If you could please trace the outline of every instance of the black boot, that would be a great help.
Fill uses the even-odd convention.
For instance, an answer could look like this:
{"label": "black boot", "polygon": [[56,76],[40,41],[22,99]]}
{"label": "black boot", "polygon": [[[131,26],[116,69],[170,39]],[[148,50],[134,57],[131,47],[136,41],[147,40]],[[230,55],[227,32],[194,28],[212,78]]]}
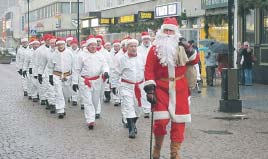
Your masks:
{"label": "black boot", "polygon": [[50,113],[53,114],[56,112],[56,108],[55,105],[50,105]]}
{"label": "black boot", "polygon": [[41,100],[41,105],[46,105],[46,100]]}
{"label": "black boot", "polygon": [[137,134],[137,130],[136,123],[138,119],[138,117],[135,117],[134,120],[134,130],[135,134]]}
{"label": "black boot", "polygon": [[28,96],[28,95],[27,91],[24,91],[24,96]]}
{"label": "black boot", "polygon": [[33,102],[38,102],[38,98],[33,98]]}
{"label": "black boot", "polygon": [[72,106],[77,106],[77,101],[72,101]]}
{"label": "black boot", "polygon": [[47,99],[46,102],[46,110],[49,110],[50,109],[50,105]]}
{"label": "black boot", "polygon": [[32,97],[30,96],[27,98],[30,100],[32,100]]}
{"label": "black boot", "polygon": [[58,118],[61,119],[63,119],[65,115],[65,113],[59,113],[59,114]]}
{"label": "black boot", "polygon": [[84,110],[84,104],[81,104],[81,110]]}
{"label": "black boot", "polygon": [[134,124],[135,126],[134,119],[135,118],[127,118],[128,125],[129,131],[129,138],[134,139],[136,134],[135,135],[134,126],[135,128]]}
{"label": "black boot", "polygon": [[96,114],[95,117],[97,119],[101,118],[100,117],[100,114]]}
{"label": "black boot", "polygon": [[104,102],[107,103],[109,103],[111,99],[111,95],[109,94],[112,92],[108,91],[105,91],[104,94],[105,98]]}

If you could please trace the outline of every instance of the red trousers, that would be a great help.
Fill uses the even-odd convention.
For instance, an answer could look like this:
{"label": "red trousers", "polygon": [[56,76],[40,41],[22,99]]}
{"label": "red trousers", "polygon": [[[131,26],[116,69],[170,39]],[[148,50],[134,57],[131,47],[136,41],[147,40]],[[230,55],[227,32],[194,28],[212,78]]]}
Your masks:
{"label": "red trousers", "polygon": [[[182,143],[184,140],[185,124],[186,123],[177,123],[171,122],[171,126],[170,137],[171,141],[175,142],[179,142]],[[166,127],[170,120],[171,119],[163,119],[159,120],[155,120],[154,123],[154,135],[157,136],[163,136],[167,134]]]}

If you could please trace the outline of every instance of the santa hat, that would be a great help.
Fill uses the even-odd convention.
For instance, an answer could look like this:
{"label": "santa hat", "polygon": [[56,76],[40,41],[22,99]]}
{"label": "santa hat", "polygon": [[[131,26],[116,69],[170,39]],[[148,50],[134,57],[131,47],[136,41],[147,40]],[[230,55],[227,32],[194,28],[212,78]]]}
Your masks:
{"label": "santa hat", "polygon": [[113,43],[113,45],[120,45],[120,41],[118,40],[114,40]]}
{"label": "santa hat", "polygon": [[82,47],[86,47],[86,41],[81,41],[80,46]]}
{"label": "santa hat", "polygon": [[104,40],[102,35],[96,35],[95,37],[98,42],[99,39],[102,43],[103,46],[104,44]]}
{"label": "santa hat", "polygon": [[65,39],[63,38],[58,38],[56,42],[56,45],[61,44],[65,44]]}
{"label": "santa hat", "polygon": [[56,41],[58,39],[54,36],[53,35],[50,39],[50,41]]}
{"label": "santa hat", "polygon": [[166,29],[176,31],[174,32],[178,32],[178,23],[176,19],[177,18],[172,17],[174,18],[171,18],[167,17],[169,18],[165,18],[163,23],[161,27],[162,30]]}
{"label": "santa hat", "polygon": [[43,40],[46,41],[51,39],[52,37],[52,35],[50,34],[44,34],[43,36]]}
{"label": "santa hat", "polygon": [[35,44],[36,43],[40,44],[40,42],[35,38],[31,38],[30,43],[29,41],[29,45]]}
{"label": "santa hat", "polygon": [[28,42],[28,38],[22,38],[21,41],[21,43],[26,42]]}
{"label": "santa hat", "polygon": [[66,41],[72,41],[74,39],[73,36],[69,35],[68,37],[67,35]]}
{"label": "santa hat", "polygon": [[141,35],[142,40],[145,38],[150,38],[149,33],[147,32],[142,32]]}
{"label": "santa hat", "polygon": [[106,42],[104,45],[104,46],[108,45],[112,45],[111,44],[110,42]]}
{"label": "santa hat", "polygon": [[74,37],[70,44],[72,45],[73,44],[78,44],[78,40],[75,38]]}
{"label": "santa hat", "polygon": [[93,35],[89,35],[87,40],[86,41],[86,46],[87,46],[92,43],[97,43],[97,40]]}
{"label": "santa hat", "polygon": [[134,43],[138,45],[139,43],[139,41],[135,39],[128,39],[125,43],[126,46],[130,44],[130,43]]}
{"label": "santa hat", "polygon": [[128,39],[133,39],[129,36],[126,37],[122,40],[120,44],[121,44],[121,48],[124,44],[125,46]]}

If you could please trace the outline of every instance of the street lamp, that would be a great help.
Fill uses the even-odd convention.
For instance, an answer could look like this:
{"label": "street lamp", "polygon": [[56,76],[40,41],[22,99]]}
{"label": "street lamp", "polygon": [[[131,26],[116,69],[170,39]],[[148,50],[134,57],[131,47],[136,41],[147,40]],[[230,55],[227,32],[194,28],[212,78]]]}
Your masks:
{"label": "street lamp", "polygon": [[29,0],[27,0],[28,12],[27,10],[28,19],[27,23],[28,21],[28,42],[30,39],[30,32],[29,19],[29,2],[30,4]]}

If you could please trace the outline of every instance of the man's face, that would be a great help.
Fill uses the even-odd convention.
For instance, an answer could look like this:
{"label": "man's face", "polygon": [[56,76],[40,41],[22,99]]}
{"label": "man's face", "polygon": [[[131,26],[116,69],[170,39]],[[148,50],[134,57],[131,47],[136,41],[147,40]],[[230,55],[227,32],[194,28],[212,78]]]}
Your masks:
{"label": "man's face", "polygon": [[121,45],[118,44],[114,45],[114,49],[116,53],[117,52],[120,50],[120,46]]}
{"label": "man's face", "polygon": [[65,48],[65,44],[63,43],[64,44],[61,43],[59,44],[57,44],[58,49],[59,51],[63,51]]}
{"label": "man's face", "polygon": [[131,43],[127,45],[127,50],[128,54],[132,55],[136,55],[137,53],[137,44],[135,43]]}
{"label": "man's face", "polygon": [[147,47],[150,45],[150,38],[144,38],[142,41],[143,45]]}
{"label": "man's face", "polygon": [[68,40],[67,42],[66,40],[67,46],[72,46],[70,45],[71,41],[72,40]]}
{"label": "man's face", "polygon": [[40,45],[39,43],[33,43],[32,46],[35,51]]}
{"label": "man's face", "polygon": [[22,45],[23,47],[27,47],[28,43],[29,42],[22,42]]}
{"label": "man's face", "polygon": [[57,41],[53,40],[51,41],[50,42],[50,46],[51,48],[55,48],[56,44],[54,43]]}
{"label": "man's face", "polygon": [[105,47],[106,50],[110,51],[111,49],[111,45],[110,44],[106,44]]}
{"label": "man's face", "polygon": [[73,43],[71,46],[73,50],[76,50],[78,48],[78,44],[77,43]]}
{"label": "man's face", "polygon": [[174,30],[164,29],[163,32],[164,34],[171,35],[175,35],[175,31]]}
{"label": "man's face", "polygon": [[90,43],[87,47],[88,51],[91,53],[95,53],[97,49],[97,44],[95,43]]}
{"label": "man's face", "polygon": [[46,40],[45,43],[46,46],[49,46],[50,44],[50,40]]}
{"label": "man's face", "polygon": [[97,45],[99,48],[102,44],[102,41],[101,40],[97,40]]}

